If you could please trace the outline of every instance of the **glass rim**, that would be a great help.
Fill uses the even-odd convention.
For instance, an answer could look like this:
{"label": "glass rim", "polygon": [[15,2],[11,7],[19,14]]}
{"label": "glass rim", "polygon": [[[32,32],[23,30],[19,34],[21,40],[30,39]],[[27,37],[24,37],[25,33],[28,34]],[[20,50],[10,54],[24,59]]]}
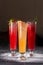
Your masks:
{"label": "glass rim", "polygon": [[27,23],[30,24],[37,24],[37,21],[33,22],[28,21]]}
{"label": "glass rim", "polygon": [[14,24],[12,25],[17,25],[17,22],[10,22],[9,25]]}

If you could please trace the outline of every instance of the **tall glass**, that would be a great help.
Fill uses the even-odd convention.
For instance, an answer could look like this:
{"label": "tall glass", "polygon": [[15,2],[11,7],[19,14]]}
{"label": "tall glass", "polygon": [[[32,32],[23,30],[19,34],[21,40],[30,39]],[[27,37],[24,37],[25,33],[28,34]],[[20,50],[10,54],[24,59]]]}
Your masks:
{"label": "tall glass", "polygon": [[21,55],[20,59],[21,57],[21,59],[25,59],[24,54],[26,51],[26,45],[27,33],[27,24],[25,22],[19,21],[18,22],[18,40],[19,48],[19,52]]}
{"label": "tall glass", "polygon": [[14,56],[15,55],[15,51],[17,46],[17,25],[16,21],[12,20],[10,20],[9,23],[9,31],[10,43],[10,47],[11,55]]}
{"label": "tall glass", "polygon": [[33,56],[33,52],[35,49],[35,45],[36,33],[36,23],[38,22],[28,22],[28,48],[30,52],[30,56]]}

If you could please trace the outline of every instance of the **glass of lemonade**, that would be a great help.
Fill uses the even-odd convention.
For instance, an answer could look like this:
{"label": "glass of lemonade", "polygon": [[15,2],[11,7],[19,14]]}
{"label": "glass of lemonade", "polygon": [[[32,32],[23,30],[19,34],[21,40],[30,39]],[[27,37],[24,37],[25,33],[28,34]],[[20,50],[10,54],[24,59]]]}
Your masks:
{"label": "glass of lemonade", "polygon": [[33,56],[33,52],[35,49],[35,45],[36,33],[36,26],[37,22],[28,22],[28,48],[30,52],[30,56]]}
{"label": "glass of lemonade", "polygon": [[20,21],[18,21],[18,38],[19,50],[20,55],[21,54],[20,58],[23,59],[25,59],[25,56],[24,55],[26,51],[26,45],[27,33],[27,23]]}
{"label": "glass of lemonade", "polygon": [[17,22],[11,19],[9,22],[9,34],[10,46],[11,55],[14,56],[15,55],[15,51],[17,46]]}

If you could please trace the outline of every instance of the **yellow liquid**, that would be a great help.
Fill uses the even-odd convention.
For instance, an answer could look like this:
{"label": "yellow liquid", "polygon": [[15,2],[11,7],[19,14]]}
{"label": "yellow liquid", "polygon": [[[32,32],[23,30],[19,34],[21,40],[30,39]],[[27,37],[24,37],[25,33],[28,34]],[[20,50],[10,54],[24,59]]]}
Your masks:
{"label": "yellow liquid", "polygon": [[[25,22],[18,22],[18,38],[19,44],[18,42],[19,46],[19,52],[21,53],[25,53],[26,51],[26,43],[27,31],[27,26]],[[21,26],[21,27],[20,28],[20,26]]]}

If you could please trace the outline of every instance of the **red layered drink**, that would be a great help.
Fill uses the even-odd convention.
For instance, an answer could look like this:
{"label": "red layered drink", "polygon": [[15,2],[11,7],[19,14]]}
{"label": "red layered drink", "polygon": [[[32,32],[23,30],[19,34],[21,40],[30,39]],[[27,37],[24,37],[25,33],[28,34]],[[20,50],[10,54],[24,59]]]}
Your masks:
{"label": "red layered drink", "polygon": [[28,22],[28,48],[31,52],[32,51],[35,49],[35,43],[36,31],[36,22]]}
{"label": "red layered drink", "polygon": [[9,32],[10,40],[10,49],[13,53],[16,49],[17,45],[17,25],[16,21],[12,20],[10,20],[9,28]]}

